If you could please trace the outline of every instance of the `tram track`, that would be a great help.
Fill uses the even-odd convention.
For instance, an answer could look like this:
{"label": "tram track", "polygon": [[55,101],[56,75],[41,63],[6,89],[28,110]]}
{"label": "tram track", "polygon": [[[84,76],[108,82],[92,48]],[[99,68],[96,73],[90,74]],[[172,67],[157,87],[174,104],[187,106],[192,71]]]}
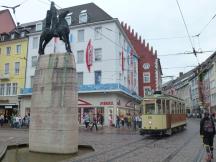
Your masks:
{"label": "tram track", "polygon": [[[123,148],[128,148],[128,146],[133,146],[137,148],[133,149],[130,149],[126,151],[123,151],[119,154],[105,161],[107,162],[111,162],[115,160],[128,153],[133,152],[143,147],[146,147],[156,142],[157,141],[159,140],[157,139],[158,140],[153,139],[149,139],[152,140],[151,141],[146,143],[146,142],[143,143],[142,141],[149,138],[150,137],[146,137],[141,139],[122,145],[121,145],[112,149],[107,150],[95,153],[94,154],[80,159],[74,160],[72,161],[75,162],[81,162],[87,160],[91,160],[92,158],[95,159],[96,157],[103,156],[106,154],[110,154],[109,153],[113,155],[116,153],[118,153],[119,150]],[[140,146],[136,147],[136,146],[140,144]]]}
{"label": "tram track", "polygon": [[161,161],[164,162],[170,162],[178,153],[179,152],[186,146],[190,143],[191,139],[193,139],[196,134],[197,136],[198,132],[199,131],[196,132],[188,139],[178,148],[173,152],[166,157],[166,158]]}

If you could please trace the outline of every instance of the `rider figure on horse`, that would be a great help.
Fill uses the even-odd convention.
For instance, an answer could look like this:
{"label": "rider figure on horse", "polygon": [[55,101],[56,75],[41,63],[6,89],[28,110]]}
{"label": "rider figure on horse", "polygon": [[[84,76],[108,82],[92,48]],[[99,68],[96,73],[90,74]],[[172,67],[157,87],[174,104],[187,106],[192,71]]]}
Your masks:
{"label": "rider figure on horse", "polygon": [[55,6],[55,3],[53,2],[51,2],[50,12],[51,16],[51,29],[53,32],[55,37],[58,37],[58,32],[57,34],[56,27],[58,22],[57,15],[57,10]]}

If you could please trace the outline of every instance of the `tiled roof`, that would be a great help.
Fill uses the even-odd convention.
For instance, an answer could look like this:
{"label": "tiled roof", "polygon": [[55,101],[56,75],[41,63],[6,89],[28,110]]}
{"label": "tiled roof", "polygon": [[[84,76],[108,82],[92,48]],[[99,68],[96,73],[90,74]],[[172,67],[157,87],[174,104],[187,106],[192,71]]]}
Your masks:
{"label": "tiled roof", "polygon": [[[86,4],[80,5],[66,8],[60,9],[59,12],[60,14],[63,11],[68,10],[72,13],[71,15],[72,23],[71,21],[71,26],[74,26],[79,24],[79,15],[81,11],[86,10],[88,16],[88,20],[87,23],[99,22],[100,21],[110,20],[114,19],[103,10],[99,7],[93,3],[88,3]],[[36,21],[23,24],[19,25],[22,27],[26,27],[24,28],[35,26],[36,23],[46,20],[44,19],[42,20]],[[30,32],[35,32],[35,27],[33,27]],[[45,14],[44,17],[46,16]]]}

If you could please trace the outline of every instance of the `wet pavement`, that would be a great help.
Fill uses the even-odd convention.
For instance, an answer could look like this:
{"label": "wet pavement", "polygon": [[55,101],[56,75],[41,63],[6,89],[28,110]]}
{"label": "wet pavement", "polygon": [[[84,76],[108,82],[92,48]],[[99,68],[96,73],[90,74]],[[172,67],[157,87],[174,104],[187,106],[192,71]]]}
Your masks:
{"label": "wet pavement", "polygon": [[[169,137],[159,137],[141,136],[138,131],[134,131],[133,129],[123,128],[109,128],[107,127],[101,128],[101,126],[97,132],[94,128],[92,131],[83,127],[80,128],[79,145],[91,145],[95,150],[95,151],[81,156],[74,159],[63,161],[66,162],[198,162],[203,161],[205,153],[201,141],[199,134],[199,119],[189,119],[188,122],[187,128],[183,131],[175,134]],[[6,145],[16,145],[25,143],[28,144],[28,129],[0,128],[0,154],[3,153]]]}

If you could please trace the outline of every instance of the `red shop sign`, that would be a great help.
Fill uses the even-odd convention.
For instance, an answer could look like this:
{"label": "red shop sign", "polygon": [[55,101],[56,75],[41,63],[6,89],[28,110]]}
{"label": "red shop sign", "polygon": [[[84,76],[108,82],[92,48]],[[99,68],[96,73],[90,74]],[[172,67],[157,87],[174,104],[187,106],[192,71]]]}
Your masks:
{"label": "red shop sign", "polygon": [[104,102],[100,102],[100,105],[113,105],[113,101],[102,101]]}

